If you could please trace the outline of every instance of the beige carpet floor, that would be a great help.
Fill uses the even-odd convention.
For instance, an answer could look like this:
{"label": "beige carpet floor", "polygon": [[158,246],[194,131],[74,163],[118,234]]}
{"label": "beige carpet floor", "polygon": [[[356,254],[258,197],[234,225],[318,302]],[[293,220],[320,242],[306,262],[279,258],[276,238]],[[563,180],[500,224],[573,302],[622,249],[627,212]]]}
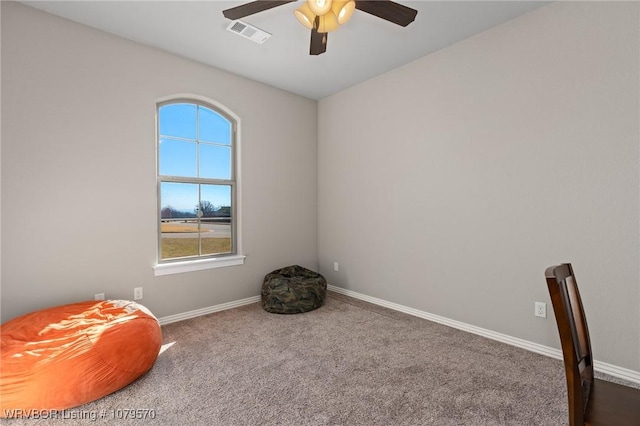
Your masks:
{"label": "beige carpet floor", "polygon": [[501,343],[334,293],[330,292],[324,307],[308,313],[293,315],[267,314],[258,303],[163,326],[164,343],[170,346],[162,353],[151,371],[129,386],[98,401],[60,413],[58,419],[4,420],[6,424],[88,425],[103,424],[226,425],[567,425],[565,380],[562,362]]}

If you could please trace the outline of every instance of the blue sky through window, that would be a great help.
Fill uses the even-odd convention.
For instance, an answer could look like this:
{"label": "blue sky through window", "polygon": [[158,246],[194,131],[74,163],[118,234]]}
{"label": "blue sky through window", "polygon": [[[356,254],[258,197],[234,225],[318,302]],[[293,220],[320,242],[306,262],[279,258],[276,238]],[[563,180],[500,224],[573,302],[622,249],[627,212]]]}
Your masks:
{"label": "blue sky through window", "polygon": [[201,201],[210,201],[215,207],[227,206],[231,206],[231,186],[227,185],[217,185],[182,183],[167,182],[161,183],[161,204],[162,208],[170,207],[176,210],[193,213],[199,202],[198,193],[198,186],[200,186]]}
{"label": "blue sky through window", "polygon": [[[165,105],[159,108],[159,130],[160,134],[159,153],[159,175],[170,176],[215,179],[231,179],[231,166],[232,154],[231,150],[232,134],[231,122],[211,109],[199,105],[178,103]],[[198,203],[198,184],[186,183],[173,183],[163,182],[161,186],[161,203],[162,209],[169,206],[177,210],[193,212]],[[218,185],[200,184],[200,200],[210,202],[217,207],[231,206],[231,185]]]}

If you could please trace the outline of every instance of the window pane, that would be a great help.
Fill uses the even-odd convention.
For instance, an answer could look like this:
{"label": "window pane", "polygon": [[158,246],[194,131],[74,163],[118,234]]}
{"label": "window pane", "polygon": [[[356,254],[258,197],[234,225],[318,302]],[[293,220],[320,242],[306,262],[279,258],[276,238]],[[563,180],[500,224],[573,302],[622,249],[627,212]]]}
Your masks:
{"label": "window pane", "polygon": [[167,139],[160,139],[159,150],[159,174],[166,176],[173,176],[196,177],[197,169],[197,158],[196,154],[197,144],[194,142],[190,142]]}
{"label": "window pane", "polygon": [[171,136],[196,140],[196,105],[192,104],[170,104],[159,108],[159,128],[160,136]]}
{"label": "window pane", "polygon": [[[158,176],[160,183],[160,261],[234,253],[236,245],[233,238],[235,226],[232,222],[232,198],[234,173],[233,122],[211,105],[205,107],[197,101],[183,100],[178,103],[166,103],[158,108]],[[228,184],[217,185],[210,182],[223,182]]]}
{"label": "window pane", "polygon": [[207,108],[201,106],[198,111],[199,117],[199,140],[204,141],[231,145],[231,123],[226,118]]}
{"label": "window pane", "polygon": [[198,203],[198,184],[162,182],[161,187],[161,258],[164,259],[199,255],[199,231],[196,210]]}
{"label": "window pane", "polygon": [[227,185],[201,185],[201,202],[202,212],[201,235],[202,255],[228,253],[232,253],[231,240],[232,233],[231,212],[231,186]]}
{"label": "window pane", "polygon": [[200,177],[204,178],[223,179],[231,179],[231,147],[203,144],[199,144],[200,150]]}

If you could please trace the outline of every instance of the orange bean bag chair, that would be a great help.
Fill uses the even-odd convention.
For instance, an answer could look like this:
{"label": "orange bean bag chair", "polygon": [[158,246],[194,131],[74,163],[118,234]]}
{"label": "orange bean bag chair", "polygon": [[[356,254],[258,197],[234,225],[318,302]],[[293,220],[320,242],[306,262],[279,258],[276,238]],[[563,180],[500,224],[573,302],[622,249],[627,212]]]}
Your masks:
{"label": "orange bean bag chair", "polygon": [[122,300],[81,302],[37,311],[11,320],[0,326],[0,417],[10,416],[11,410],[61,410],[81,405],[100,398],[126,386],[145,373],[152,367],[159,353],[162,340],[160,325],[155,317],[145,307],[134,302]]}

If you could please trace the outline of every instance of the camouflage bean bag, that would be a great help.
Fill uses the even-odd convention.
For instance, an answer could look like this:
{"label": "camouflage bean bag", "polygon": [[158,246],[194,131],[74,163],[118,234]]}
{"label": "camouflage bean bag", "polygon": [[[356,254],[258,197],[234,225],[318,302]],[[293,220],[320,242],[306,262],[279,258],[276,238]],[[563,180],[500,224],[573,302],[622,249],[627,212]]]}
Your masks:
{"label": "camouflage bean bag", "polygon": [[296,265],[276,270],[266,275],[262,287],[262,305],[265,310],[272,313],[287,314],[301,313],[313,310],[323,305],[326,295],[327,283],[324,277],[320,274],[300,266]]}

